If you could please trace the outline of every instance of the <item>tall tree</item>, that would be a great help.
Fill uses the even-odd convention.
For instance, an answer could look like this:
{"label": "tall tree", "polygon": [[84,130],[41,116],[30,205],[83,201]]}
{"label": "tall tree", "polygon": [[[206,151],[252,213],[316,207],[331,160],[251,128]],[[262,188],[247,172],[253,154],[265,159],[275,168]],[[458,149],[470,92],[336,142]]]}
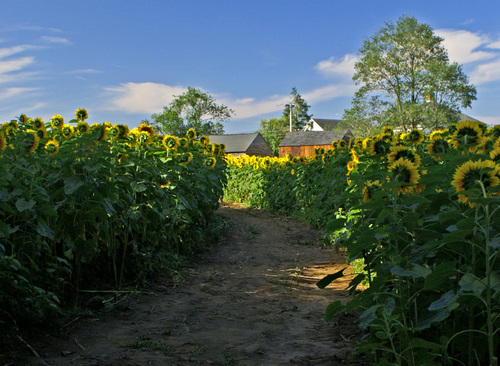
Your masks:
{"label": "tall tree", "polygon": [[289,130],[289,119],[283,117],[279,119],[277,118],[272,118],[268,120],[261,120],[260,124],[260,128],[257,132],[261,133],[263,137],[270,145],[272,149],[275,156],[279,156],[279,145]]}
{"label": "tall tree", "polygon": [[290,94],[292,98],[291,102],[286,104],[284,109],[282,118],[287,120],[289,124],[290,118],[290,110],[292,107],[292,128],[295,130],[301,129],[308,123],[312,116],[307,113],[310,107],[307,103],[297,91],[296,87],[292,87],[292,91]]}
{"label": "tall tree", "polygon": [[223,123],[230,119],[235,111],[222,104],[217,104],[215,100],[211,95],[196,88],[188,87],[187,91],[174,99],[168,106],[164,107],[163,113],[152,114],[152,126],[158,131],[163,134],[184,135],[189,128],[193,128],[200,134],[210,135],[211,134],[224,134]]}
{"label": "tall tree", "polygon": [[[460,109],[470,107],[472,101],[476,99],[476,88],[470,84],[460,65],[449,62],[447,51],[442,44],[443,39],[435,34],[429,25],[420,23],[413,17],[401,16],[395,24],[387,23],[370,38],[365,40],[360,50],[360,59],[355,65],[355,73],[352,79],[360,86],[353,99],[351,109],[345,111],[343,119],[345,124],[353,127],[357,124],[367,124],[378,125],[382,123],[401,128],[406,131],[421,126],[428,129],[442,128],[458,120]],[[378,107],[382,107],[378,114],[355,112],[364,104],[370,107],[366,101],[376,98]]]}

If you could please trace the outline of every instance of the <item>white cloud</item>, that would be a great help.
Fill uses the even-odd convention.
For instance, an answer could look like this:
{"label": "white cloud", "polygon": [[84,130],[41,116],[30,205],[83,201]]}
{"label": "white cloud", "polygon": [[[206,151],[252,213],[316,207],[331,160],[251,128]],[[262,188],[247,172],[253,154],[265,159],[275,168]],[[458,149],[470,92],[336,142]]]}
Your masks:
{"label": "white cloud", "polygon": [[460,64],[464,64],[479,61],[484,61],[496,57],[498,54],[494,52],[489,52],[478,49],[481,47],[486,47],[493,44],[486,36],[464,30],[441,29],[435,31],[436,34],[444,38],[443,44],[448,51],[449,58],[452,62],[456,62]]}
{"label": "white cloud", "polygon": [[483,83],[500,80],[500,59],[495,61],[481,64],[477,66],[470,76],[471,82],[478,85]]}
{"label": "white cloud", "polygon": [[337,60],[333,57],[327,60],[320,61],[316,66],[316,69],[321,73],[328,76],[339,75],[348,77],[352,77],[355,71],[354,65],[358,60],[358,56],[351,54],[346,54],[341,60]]}
{"label": "white cloud", "polygon": [[27,56],[29,57],[25,57],[4,61],[0,61],[0,81],[3,73],[4,74],[10,72],[19,70],[33,63],[35,59],[31,56]]}
{"label": "white cloud", "polygon": [[334,84],[315,89],[309,92],[304,93],[303,97],[308,103],[312,103],[325,101],[340,97],[352,96],[355,92],[357,88],[354,83],[350,84]]}
{"label": "white cloud", "polygon": [[7,88],[0,92],[0,100],[3,99],[7,99],[15,96],[24,95],[36,90],[39,90],[40,88],[20,87],[10,87],[12,88]]}
{"label": "white cloud", "polygon": [[41,39],[46,42],[51,43],[53,43],[65,45],[71,45],[72,43],[72,42],[65,38],[61,37],[46,36],[42,36]]}
{"label": "white cloud", "polygon": [[78,69],[66,72],[66,73],[71,74],[88,74],[101,73],[103,72],[95,69],[89,68],[87,69]]}
{"label": "white cloud", "polygon": [[153,113],[162,111],[164,106],[168,105],[175,97],[185,92],[187,88],[180,86],[172,86],[150,82],[138,83],[128,82],[116,87],[111,87],[105,88],[106,94],[111,95],[108,104],[103,108],[104,110],[121,111],[128,113]]}
{"label": "white cloud", "polygon": [[226,105],[235,111],[235,119],[241,119],[253,117],[269,113],[283,110],[284,104],[290,101],[290,95],[274,95],[262,100],[257,101],[253,98],[247,98],[232,100],[220,100]]}
{"label": "white cloud", "polygon": [[28,45],[19,45],[15,46],[6,48],[0,48],[0,59],[3,58],[22,52],[26,50],[39,48],[38,46]]}
{"label": "white cloud", "polygon": [[487,48],[494,49],[500,49],[500,41],[496,41],[496,42],[491,43],[486,46]]}

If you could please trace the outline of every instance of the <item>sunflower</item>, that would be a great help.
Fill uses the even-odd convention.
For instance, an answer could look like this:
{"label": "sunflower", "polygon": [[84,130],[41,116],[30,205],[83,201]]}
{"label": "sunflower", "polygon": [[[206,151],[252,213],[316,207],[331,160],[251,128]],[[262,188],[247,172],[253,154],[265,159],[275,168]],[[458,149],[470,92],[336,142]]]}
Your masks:
{"label": "sunflower", "polygon": [[452,137],[452,143],[455,148],[458,148],[458,146],[479,143],[480,139],[483,135],[483,131],[481,128],[479,123],[475,122],[468,121],[464,121],[459,123],[456,127],[456,131],[454,133]]}
{"label": "sunflower", "polygon": [[28,130],[24,135],[24,139],[29,152],[33,152],[37,149],[39,145],[40,139],[37,134],[36,131],[32,130]]}
{"label": "sunflower", "polygon": [[363,139],[359,138],[356,138],[354,141],[354,146],[357,148],[363,148]]}
{"label": "sunflower", "polygon": [[45,127],[44,125],[44,127],[36,130],[36,132],[39,138],[42,139],[46,138],[47,136],[47,131]]}
{"label": "sunflower", "polygon": [[183,148],[187,147],[188,143],[188,140],[186,138],[182,137],[180,137],[179,139],[178,137],[178,142],[179,146]]}
{"label": "sunflower", "polygon": [[96,140],[100,140],[105,141],[107,140],[107,131],[108,131],[105,124],[103,123],[102,125],[100,124],[95,123],[91,125],[90,130]]}
{"label": "sunflower", "polygon": [[6,138],[4,136],[3,131],[0,131],[0,151],[1,151],[5,150],[7,143]]}
{"label": "sunflower", "polygon": [[141,130],[137,136],[137,142],[140,144],[144,144],[146,145],[151,143],[152,136],[148,130]]}
{"label": "sunflower", "polygon": [[68,139],[72,137],[73,137],[74,133],[74,127],[70,125],[66,124],[62,127],[61,131],[63,136]]}
{"label": "sunflower", "polygon": [[4,129],[5,137],[8,138],[14,138],[16,135],[16,129],[9,124],[7,124]]}
{"label": "sunflower", "polygon": [[489,155],[490,155],[491,160],[497,163],[500,163],[500,147],[496,147],[496,148],[491,151],[490,151]]}
{"label": "sunflower", "polygon": [[340,139],[337,144],[338,148],[342,149],[346,148],[347,144],[345,140]]}
{"label": "sunflower", "polygon": [[33,128],[37,129],[44,129],[46,128],[41,117],[37,117],[33,120],[32,124]]}
{"label": "sunflower", "polygon": [[209,137],[203,135],[204,136],[201,136],[199,141],[201,141],[199,142],[205,146],[209,143],[210,143],[210,141]]}
{"label": "sunflower", "polygon": [[62,128],[64,124],[64,120],[62,116],[58,115],[54,115],[51,119],[51,126],[54,128],[58,129],[62,129]]}
{"label": "sunflower", "polygon": [[171,135],[167,135],[163,138],[162,142],[163,146],[168,150],[171,149],[175,149],[178,145],[178,140],[176,136]]}
{"label": "sunflower", "polygon": [[351,171],[355,169],[356,165],[357,165],[356,162],[355,162],[351,160],[347,164],[348,173],[349,175]]}
{"label": "sunflower", "polygon": [[374,141],[372,137],[368,137],[362,140],[362,147],[365,149],[369,150]]}
{"label": "sunflower", "polygon": [[[477,188],[481,188],[481,183],[485,188],[497,186],[500,182],[498,176],[500,172],[500,168],[494,161],[490,160],[481,161],[483,160],[473,161],[469,160],[458,167],[455,171],[451,185],[455,188],[457,193],[467,190]],[[458,194],[458,201],[462,203],[469,203],[469,207],[475,207],[476,203],[469,202],[469,197],[463,194]]]}
{"label": "sunflower", "polygon": [[45,146],[45,148],[46,152],[50,155],[53,156],[58,153],[60,144],[59,143],[57,140],[49,140]]}
{"label": "sunflower", "polygon": [[372,143],[369,148],[369,152],[373,155],[377,155],[382,156],[386,155],[389,152],[390,148],[390,143],[387,142],[381,139],[378,139],[378,140]]}
{"label": "sunflower", "polygon": [[392,181],[402,184],[397,191],[398,194],[409,194],[413,192],[415,186],[418,182],[420,178],[420,174],[417,169],[416,165],[412,162],[406,159],[401,158],[394,162],[389,166],[389,171],[393,174],[387,180]]}
{"label": "sunflower", "polygon": [[355,149],[351,149],[351,157],[352,161],[356,163],[356,164],[360,162],[359,157],[358,157]]}
{"label": "sunflower", "polygon": [[213,143],[207,143],[205,146],[205,151],[208,153],[212,153],[214,152],[215,144]]}
{"label": "sunflower", "polygon": [[421,161],[421,157],[416,153],[409,148],[405,146],[392,146],[391,145],[390,150],[388,157],[388,163],[392,163],[400,159],[401,158],[407,159],[414,163],[416,166],[420,165]]}
{"label": "sunflower", "polygon": [[445,130],[435,130],[431,132],[429,136],[430,141],[432,141],[436,139],[440,139],[444,138],[447,134],[447,131]]}
{"label": "sunflower", "polygon": [[375,191],[380,190],[382,185],[379,180],[375,180],[377,181],[367,181],[365,185],[362,192],[363,197],[363,201],[366,202],[371,200]]}
{"label": "sunflower", "polygon": [[153,136],[154,134],[154,130],[152,126],[148,125],[144,122],[138,127],[139,132],[143,132],[145,131],[149,133],[149,136]]}
{"label": "sunflower", "polygon": [[500,138],[500,125],[496,125],[491,128],[487,130],[487,135],[491,136],[496,139]]}
{"label": "sunflower", "polygon": [[79,121],[83,121],[87,119],[88,118],[88,114],[85,108],[80,108],[76,110],[75,115],[76,119]]}
{"label": "sunflower", "polygon": [[323,155],[325,152],[324,148],[320,147],[316,147],[314,150],[315,155]]}
{"label": "sunflower", "polygon": [[[22,125],[26,125],[28,124],[29,116],[28,118],[26,114],[21,114],[18,118],[19,123],[21,123]],[[12,120],[11,123],[15,121],[16,120]],[[16,123],[16,129],[17,127],[17,121]]]}
{"label": "sunflower", "polygon": [[90,131],[90,127],[86,121],[81,121],[77,124],[76,129],[78,135],[82,135],[89,132]]}
{"label": "sunflower", "polygon": [[118,124],[116,125],[119,130],[119,137],[124,138],[126,138],[129,134],[130,132],[128,126],[123,124]]}
{"label": "sunflower", "polygon": [[108,136],[112,139],[115,139],[119,137],[120,131],[117,125],[116,125],[107,129]]}
{"label": "sunflower", "polygon": [[478,139],[478,145],[474,148],[476,149],[470,149],[476,151],[476,153],[483,154],[487,154],[494,149],[495,141],[487,136],[484,135]]}
{"label": "sunflower", "polygon": [[207,156],[209,157],[206,157],[203,163],[205,167],[212,168],[216,165],[216,158],[212,156]]}
{"label": "sunflower", "polygon": [[[443,138],[437,137],[432,138],[427,146],[427,149],[429,154],[442,154],[446,153],[450,146],[447,140]],[[434,157],[435,159],[439,159],[438,157]]]}
{"label": "sunflower", "polygon": [[392,128],[388,126],[387,126],[383,128],[382,134],[384,135],[388,135],[393,136],[394,134],[394,132]]}
{"label": "sunflower", "polygon": [[186,133],[186,137],[191,140],[195,139],[197,134],[196,135],[196,131],[192,128],[188,129]]}
{"label": "sunflower", "polygon": [[410,142],[416,145],[424,141],[425,140],[425,136],[423,132],[417,129],[413,129],[412,131],[405,135],[405,141]]}
{"label": "sunflower", "polygon": [[184,153],[180,156],[179,161],[180,163],[187,164],[191,162],[193,158],[193,154],[190,152],[186,152],[188,153]]}

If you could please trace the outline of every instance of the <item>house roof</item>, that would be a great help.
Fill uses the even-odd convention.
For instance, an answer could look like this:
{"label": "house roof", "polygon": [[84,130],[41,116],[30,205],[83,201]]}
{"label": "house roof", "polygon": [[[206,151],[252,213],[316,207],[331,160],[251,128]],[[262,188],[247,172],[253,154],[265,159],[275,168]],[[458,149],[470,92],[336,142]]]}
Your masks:
{"label": "house roof", "polygon": [[460,113],[460,122],[465,121],[480,122],[482,122],[478,120],[462,113]]}
{"label": "house roof", "polygon": [[338,123],[342,121],[339,119],[326,119],[312,118],[312,120],[316,122],[322,129],[326,131],[330,131],[334,130],[338,127]]}
{"label": "house roof", "polygon": [[336,131],[299,131],[295,132],[289,132],[282,141],[279,146],[302,146],[325,145],[330,145],[333,141],[344,138],[345,134],[340,134]]}
{"label": "house roof", "polygon": [[227,153],[246,152],[250,146],[259,134],[260,133],[251,133],[247,134],[237,134],[215,135],[209,135],[210,142],[221,144],[222,142],[225,146],[225,152]]}

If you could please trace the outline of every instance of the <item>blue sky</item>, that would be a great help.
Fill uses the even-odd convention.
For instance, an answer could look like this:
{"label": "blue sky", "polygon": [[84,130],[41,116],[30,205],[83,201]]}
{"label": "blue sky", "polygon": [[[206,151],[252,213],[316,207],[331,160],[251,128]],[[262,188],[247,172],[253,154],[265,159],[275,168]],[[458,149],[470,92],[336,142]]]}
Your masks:
{"label": "blue sky", "polygon": [[0,122],[8,121],[24,113],[31,117],[42,117],[46,122],[55,114],[60,114],[67,120],[72,119],[77,108],[87,108],[90,122],[124,123],[131,127],[139,126],[141,119],[149,119],[189,86],[202,89],[235,111],[235,116],[225,124],[226,133],[252,132],[258,129],[261,120],[280,116],[294,86],[310,106],[310,113],[317,118],[340,118],[349,105],[356,87],[352,81],[353,66],[363,41],[371,36],[387,22],[394,22],[402,15],[413,15],[420,22],[429,24],[443,38],[451,60],[460,63],[478,91],[478,98],[465,113],[490,124],[500,124],[500,0],[488,0],[352,1],[323,0],[307,1],[286,0],[208,1],[91,0],[81,1],[0,0]]}

